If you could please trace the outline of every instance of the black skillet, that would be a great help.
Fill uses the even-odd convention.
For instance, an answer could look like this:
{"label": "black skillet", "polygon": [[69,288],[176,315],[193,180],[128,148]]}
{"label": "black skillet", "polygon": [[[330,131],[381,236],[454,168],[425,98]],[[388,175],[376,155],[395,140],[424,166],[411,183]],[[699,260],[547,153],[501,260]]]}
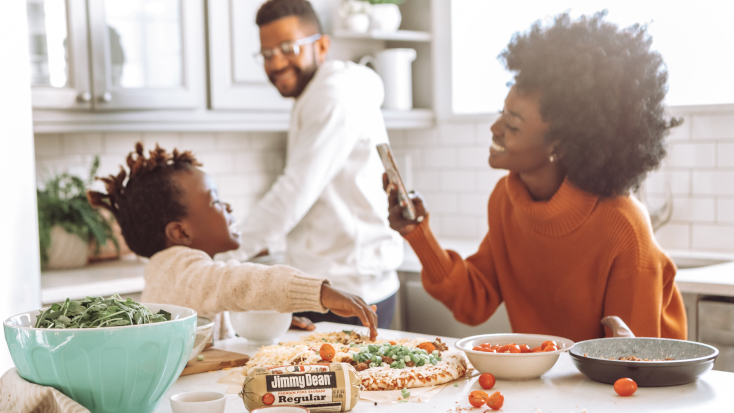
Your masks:
{"label": "black skillet", "polygon": [[[697,342],[669,339],[635,337],[623,321],[613,315],[601,321],[611,328],[615,337],[589,340],[576,343],[569,353],[578,370],[592,380],[612,384],[620,378],[631,378],[641,387],[656,387],[680,385],[694,382],[702,375],[712,369],[715,360],[719,352],[715,347]],[[657,361],[626,361],[617,359],[628,356],[633,356],[643,359],[662,359],[671,358],[675,360]]]}

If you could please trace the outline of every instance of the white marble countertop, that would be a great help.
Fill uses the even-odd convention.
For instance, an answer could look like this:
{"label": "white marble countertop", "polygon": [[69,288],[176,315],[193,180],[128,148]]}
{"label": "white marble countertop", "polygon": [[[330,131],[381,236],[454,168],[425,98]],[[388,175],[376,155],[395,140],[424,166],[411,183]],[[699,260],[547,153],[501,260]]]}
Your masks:
{"label": "white marble countertop", "polygon": [[[620,397],[614,391],[612,385],[595,382],[579,373],[568,355],[564,353],[554,368],[539,379],[526,381],[499,381],[490,392],[499,391],[503,393],[505,401],[502,412],[553,413],[615,413],[631,411],[648,412],[673,412],[726,411],[734,405],[734,373],[710,371],[696,382],[687,385],[655,388],[639,388],[632,397]],[[358,413],[392,412],[411,413],[438,412],[442,413],[455,412],[457,407],[480,413],[491,410],[485,408],[472,410],[467,400],[468,392],[481,389],[475,378],[460,382],[458,387],[448,386],[427,403],[378,404],[362,400],[352,411]],[[212,391],[225,392],[227,386],[215,381],[229,373],[221,371],[180,377],[164,396],[156,413],[171,413],[169,398],[175,394],[188,391]],[[258,348],[248,345],[244,339],[235,338],[216,343],[216,348],[254,355]],[[228,394],[225,413],[245,412],[244,404],[236,394]],[[435,338],[430,336],[390,330],[379,330],[380,336],[386,338],[419,337]],[[337,331],[354,327],[330,323],[317,323],[317,332]],[[285,341],[295,340],[307,332],[290,330],[281,340]],[[445,337],[441,339],[452,346],[457,339]]]}

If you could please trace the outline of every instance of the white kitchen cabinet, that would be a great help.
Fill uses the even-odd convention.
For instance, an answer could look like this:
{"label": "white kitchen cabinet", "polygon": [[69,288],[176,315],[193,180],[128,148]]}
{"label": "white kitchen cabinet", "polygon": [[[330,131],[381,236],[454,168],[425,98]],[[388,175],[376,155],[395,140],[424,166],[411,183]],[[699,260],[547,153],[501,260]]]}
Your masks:
{"label": "white kitchen cabinet", "polygon": [[[204,11],[203,0],[66,0],[27,0],[32,57],[33,77],[33,107],[41,109],[82,109],[98,111],[154,109],[192,109],[205,107]],[[58,57],[66,54],[65,67],[68,79],[63,84],[64,60]],[[44,52],[42,31],[45,31],[46,47]]]}
{"label": "white kitchen cabinet", "polygon": [[38,0],[27,0],[28,35],[33,107],[38,108],[73,109],[84,110],[92,109],[92,91],[90,82],[89,61],[87,42],[86,5],[85,0],[50,1]]}
{"label": "white kitchen cabinet", "polygon": [[260,50],[259,29],[255,22],[255,16],[262,2],[258,0],[210,0],[208,4],[209,36],[209,53],[211,109],[277,110],[289,111],[293,100],[284,98],[269,81],[262,66],[257,63],[253,55]]}

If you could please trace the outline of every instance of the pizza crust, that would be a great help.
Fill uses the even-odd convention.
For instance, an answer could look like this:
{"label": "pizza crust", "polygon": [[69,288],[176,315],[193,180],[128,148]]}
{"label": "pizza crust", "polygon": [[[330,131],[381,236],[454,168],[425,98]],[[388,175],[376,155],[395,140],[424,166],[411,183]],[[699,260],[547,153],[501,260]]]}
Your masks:
{"label": "pizza crust", "polygon": [[[388,367],[374,367],[356,372],[366,390],[398,390],[408,388],[426,387],[444,384],[462,377],[467,373],[467,363],[463,352],[455,350],[446,350],[441,353],[441,361],[435,365],[429,364],[422,366],[408,367],[401,369],[395,369]],[[283,343],[279,345],[263,347],[245,366],[245,375],[252,369],[258,367],[265,367],[324,363],[318,353],[319,346],[327,342],[333,346],[336,352],[333,362],[347,362],[351,361],[349,345],[324,340],[324,339],[335,338],[339,341],[342,337],[331,337],[328,333],[318,337],[310,336],[306,337],[309,341]],[[396,340],[399,344],[410,347],[416,347],[420,344],[426,342],[425,338]]]}

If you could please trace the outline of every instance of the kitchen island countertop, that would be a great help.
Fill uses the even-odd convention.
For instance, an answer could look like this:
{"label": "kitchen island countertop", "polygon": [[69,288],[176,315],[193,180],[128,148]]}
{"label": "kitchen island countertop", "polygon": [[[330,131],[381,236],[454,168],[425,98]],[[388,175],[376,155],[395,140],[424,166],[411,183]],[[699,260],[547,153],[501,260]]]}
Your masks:
{"label": "kitchen island countertop", "polygon": [[[489,393],[500,390],[505,398],[503,412],[558,413],[596,413],[628,411],[653,412],[678,412],[725,411],[734,405],[734,373],[710,371],[696,382],[680,386],[653,388],[640,388],[632,397],[619,397],[611,385],[594,382],[578,372],[568,355],[564,353],[555,367],[539,379],[526,381],[499,381]],[[361,400],[352,411],[356,413],[394,412],[409,413],[427,412],[454,413],[458,408],[479,412],[492,411],[486,408],[472,409],[467,400],[467,394],[474,390],[481,390],[476,378],[459,382],[457,388],[450,384],[428,403],[408,403],[380,404],[375,406],[373,402]],[[222,371],[180,377],[164,396],[156,413],[171,413],[170,397],[175,394],[188,391],[213,391],[224,392],[228,387],[215,381],[229,373]],[[258,347],[248,345],[244,339],[234,338],[216,343],[215,348],[254,355]],[[228,394],[225,413],[246,412],[242,400],[235,394]],[[412,333],[380,329],[381,338],[408,338],[425,337],[431,339],[436,337]],[[317,323],[317,332],[332,332],[354,327],[331,323]],[[291,341],[310,333],[291,329],[281,340]],[[458,339],[442,337],[443,341],[452,346]],[[356,328],[361,334],[366,328]]]}

